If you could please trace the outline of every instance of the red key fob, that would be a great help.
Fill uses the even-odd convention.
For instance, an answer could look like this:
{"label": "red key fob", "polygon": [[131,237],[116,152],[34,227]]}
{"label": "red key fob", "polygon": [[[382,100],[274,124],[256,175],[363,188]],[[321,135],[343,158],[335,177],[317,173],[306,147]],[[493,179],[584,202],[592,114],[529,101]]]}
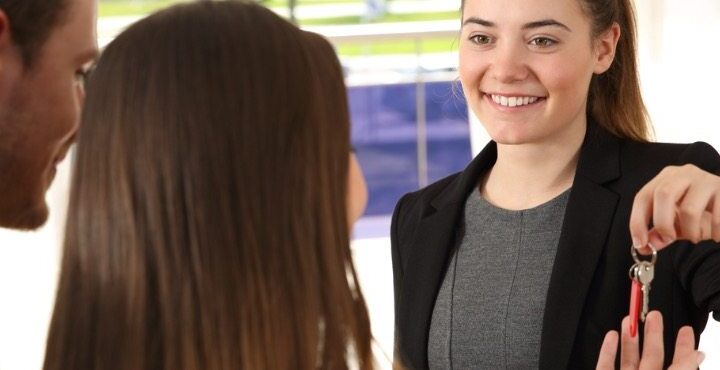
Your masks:
{"label": "red key fob", "polygon": [[632,284],[631,286],[629,314],[630,318],[630,333],[631,337],[635,337],[637,333],[639,315],[641,307],[642,293],[642,285],[636,279],[631,279]]}

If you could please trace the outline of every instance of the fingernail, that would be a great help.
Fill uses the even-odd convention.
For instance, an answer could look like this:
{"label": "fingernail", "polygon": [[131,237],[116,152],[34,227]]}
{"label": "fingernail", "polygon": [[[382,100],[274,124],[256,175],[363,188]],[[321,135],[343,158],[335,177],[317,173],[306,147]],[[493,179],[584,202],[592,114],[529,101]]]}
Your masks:
{"label": "fingernail", "polygon": [[632,238],[632,242],[635,249],[641,249],[642,247],[642,243],[636,238]]}
{"label": "fingernail", "polygon": [[701,365],[705,358],[705,356],[704,352],[702,352],[698,351],[697,358],[697,364],[698,366]]}
{"label": "fingernail", "polygon": [[670,244],[670,243],[674,242],[674,239],[666,237],[661,235],[661,237],[662,241],[666,244]]}

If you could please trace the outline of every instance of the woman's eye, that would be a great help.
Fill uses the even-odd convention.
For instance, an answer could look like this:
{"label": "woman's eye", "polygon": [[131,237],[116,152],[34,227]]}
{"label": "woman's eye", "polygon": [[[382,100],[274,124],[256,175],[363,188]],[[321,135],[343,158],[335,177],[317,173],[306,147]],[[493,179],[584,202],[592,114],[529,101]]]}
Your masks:
{"label": "woman's eye", "polygon": [[530,42],[531,45],[541,47],[547,47],[552,46],[556,44],[556,41],[546,37],[539,37],[532,39]]}
{"label": "woman's eye", "polygon": [[492,40],[491,37],[484,35],[474,35],[470,37],[470,41],[478,45],[485,45],[490,44]]}

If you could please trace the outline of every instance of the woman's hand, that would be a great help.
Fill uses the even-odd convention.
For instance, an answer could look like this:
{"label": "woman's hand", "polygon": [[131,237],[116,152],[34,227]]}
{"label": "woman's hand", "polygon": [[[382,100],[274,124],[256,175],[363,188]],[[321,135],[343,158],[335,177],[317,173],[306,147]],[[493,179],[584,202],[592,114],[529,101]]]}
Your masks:
{"label": "woman's hand", "polygon": [[[630,219],[630,230],[634,246],[647,246],[649,241],[658,251],[676,240],[688,240],[694,243],[711,239],[720,243],[720,177],[689,164],[682,166],[669,166],[665,168],[639,191],[635,198]],[[645,247],[640,250],[644,254],[649,254],[650,249]],[[648,225],[652,222],[653,228],[648,231]]]}
{"label": "woman's hand", "polygon": [[[630,322],[629,317],[625,317],[622,322],[622,332],[620,370],[661,370],[663,366],[664,356],[662,315],[657,311],[652,311],[647,316],[645,326],[644,348],[641,357],[639,351],[639,336],[631,337],[629,330]],[[696,370],[704,358],[704,353],[695,350],[695,342],[693,330],[690,326],[684,326],[678,333],[673,360],[669,370]],[[615,370],[615,363],[618,341],[618,333],[614,331],[609,331],[606,336],[601,348],[596,370]]]}

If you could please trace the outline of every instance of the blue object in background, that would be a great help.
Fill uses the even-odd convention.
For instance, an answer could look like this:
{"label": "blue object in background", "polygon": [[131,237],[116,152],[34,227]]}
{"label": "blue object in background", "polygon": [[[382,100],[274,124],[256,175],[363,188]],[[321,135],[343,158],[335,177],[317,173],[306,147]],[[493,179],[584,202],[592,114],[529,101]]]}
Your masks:
{"label": "blue object in background", "polygon": [[[369,200],[365,216],[390,215],[402,194],[419,189],[417,152],[416,104],[416,85],[412,83],[400,84],[350,87],[348,91],[352,125],[352,142],[366,178],[369,190]],[[453,87],[454,81],[425,83],[428,153],[428,177],[431,182],[463,169],[471,159],[467,107],[459,89]]]}

